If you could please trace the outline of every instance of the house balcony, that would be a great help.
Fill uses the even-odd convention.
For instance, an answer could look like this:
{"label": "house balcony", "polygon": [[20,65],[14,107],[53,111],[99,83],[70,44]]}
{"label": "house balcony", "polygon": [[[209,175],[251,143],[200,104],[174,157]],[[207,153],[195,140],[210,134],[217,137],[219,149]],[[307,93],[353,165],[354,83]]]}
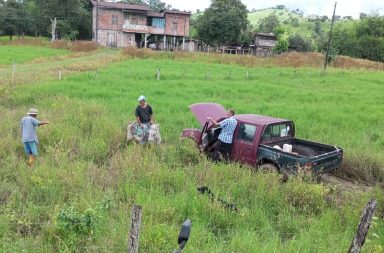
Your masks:
{"label": "house balcony", "polygon": [[123,32],[136,33],[140,33],[157,34],[162,35],[165,33],[165,29],[163,28],[154,27],[145,25],[140,25],[132,24],[128,22],[125,22],[123,25],[122,30]]}

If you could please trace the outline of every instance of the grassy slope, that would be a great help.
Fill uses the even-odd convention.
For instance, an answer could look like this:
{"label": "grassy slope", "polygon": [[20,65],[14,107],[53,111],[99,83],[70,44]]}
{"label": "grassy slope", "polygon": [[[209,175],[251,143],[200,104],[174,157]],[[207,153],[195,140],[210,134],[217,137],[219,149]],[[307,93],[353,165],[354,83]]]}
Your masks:
{"label": "grassy slope", "polygon": [[[324,76],[314,70],[267,68],[251,69],[251,80],[245,80],[245,68],[215,64],[204,64],[166,60],[136,59],[123,62],[104,69],[97,76],[87,73],[76,75],[59,82],[51,82],[19,87],[1,100],[0,111],[4,119],[0,125],[1,132],[0,179],[1,213],[0,234],[3,250],[35,252],[78,249],[91,252],[116,252],[125,250],[129,224],[129,209],[134,202],[143,205],[144,213],[140,247],[143,252],[157,252],[172,251],[181,221],[188,217],[193,221],[192,237],[187,246],[188,252],[252,252],[256,249],[260,252],[346,252],[360,216],[360,210],[371,195],[380,199],[379,213],[384,211],[381,191],[359,193],[342,193],[337,189],[305,183],[296,177],[286,184],[280,184],[277,178],[271,175],[254,174],[235,165],[212,164],[196,153],[192,144],[178,141],[178,136],[183,128],[198,125],[186,106],[194,102],[213,101],[235,109],[240,113],[257,113],[294,119],[297,125],[297,134],[302,137],[346,147],[347,157],[371,157],[377,160],[381,151],[383,137],[379,129],[383,116],[381,87],[382,73],[332,71]],[[164,143],[161,147],[148,149],[124,144],[124,126],[132,116],[138,94],[146,94],[155,110],[156,117],[161,126]],[[29,106],[37,106],[41,112],[40,117],[50,119],[51,125],[40,128],[41,154],[38,165],[32,170],[23,164],[24,157],[19,141],[18,122]],[[62,225],[56,215],[72,206],[79,213],[90,213],[94,220],[93,234],[82,233],[67,217],[67,227]],[[196,193],[195,187],[206,184],[218,195],[240,207],[239,215],[229,213],[219,205]],[[372,234],[384,235],[382,219],[372,229],[364,251],[369,252],[383,242]],[[154,73],[159,66],[162,70],[162,81],[155,81]],[[230,68],[232,72],[232,81],[227,78]],[[205,80],[208,69],[211,80]]]}
{"label": "grassy slope", "polygon": [[[305,37],[310,37],[314,32],[315,22],[310,21],[298,15],[287,10],[265,9],[267,10],[263,10],[249,13],[248,15],[248,19],[253,27],[258,28],[258,22],[262,19],[273,13],[275,13],[279,20],[286,33],[286,36],[293,34],[299,34]],[[339,27],[347,28],[351,27],[354,23],[359,21],[354,20],[350,21],[341,20],[336,22],[336,26],[341,26]],[[329,32],[331,22],[328,20],[324,22],[320,22],[321,26],[321,30],[324,32]],[[295,27],[290,23],[286,24],[282,23],[286,20],[290,20],[290,16],[299,20],[299,26]]]}
{"label": "grassy slope", "polygon": [[28,46],[14,46],[0,45],[0,65],[5,64],[9,64],[16,63],[18,64],[23,63],[44,55],[44,57],[58,56],[70,53],[68,50],[58,49],[53,49],[44,47]]}

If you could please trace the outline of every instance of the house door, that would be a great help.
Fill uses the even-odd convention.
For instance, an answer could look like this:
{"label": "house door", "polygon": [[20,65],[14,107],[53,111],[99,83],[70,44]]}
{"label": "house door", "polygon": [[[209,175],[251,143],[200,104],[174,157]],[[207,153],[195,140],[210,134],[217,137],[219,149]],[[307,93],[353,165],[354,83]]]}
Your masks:
{"label": "house door", "polygon": [[108,32],[110,33],[107,33],[107,42],[106,46],[109,47],[117,47],[117,40],[116,36],[117,37],[116,33],[112,32]]}

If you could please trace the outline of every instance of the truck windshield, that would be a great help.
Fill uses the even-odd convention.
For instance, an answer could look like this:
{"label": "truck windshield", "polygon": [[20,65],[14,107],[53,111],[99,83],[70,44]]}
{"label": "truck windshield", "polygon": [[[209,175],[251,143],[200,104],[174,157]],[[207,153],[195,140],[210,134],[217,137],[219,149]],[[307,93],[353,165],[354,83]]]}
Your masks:
{"label": "truck windshield", "polygon": [[265,128],[262,137],[262,141],[267,141],[275,138],[286,137],[293,137],[292,124],[291,122],[287,122],[285,123],[281,123],[277,124],[269,125]]}

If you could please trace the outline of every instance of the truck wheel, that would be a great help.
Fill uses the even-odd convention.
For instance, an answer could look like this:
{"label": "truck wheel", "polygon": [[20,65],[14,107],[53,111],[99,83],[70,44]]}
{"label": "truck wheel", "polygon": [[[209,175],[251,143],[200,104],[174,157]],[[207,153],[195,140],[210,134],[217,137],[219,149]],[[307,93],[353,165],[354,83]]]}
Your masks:
{"label": "truck wheel", "polygon": [[278,170],[277,166],[271,163],[267,163],[265,164],[259,165],[258,167],[258,171],[263,172],[273,172],[277,173],[278,171]]}

